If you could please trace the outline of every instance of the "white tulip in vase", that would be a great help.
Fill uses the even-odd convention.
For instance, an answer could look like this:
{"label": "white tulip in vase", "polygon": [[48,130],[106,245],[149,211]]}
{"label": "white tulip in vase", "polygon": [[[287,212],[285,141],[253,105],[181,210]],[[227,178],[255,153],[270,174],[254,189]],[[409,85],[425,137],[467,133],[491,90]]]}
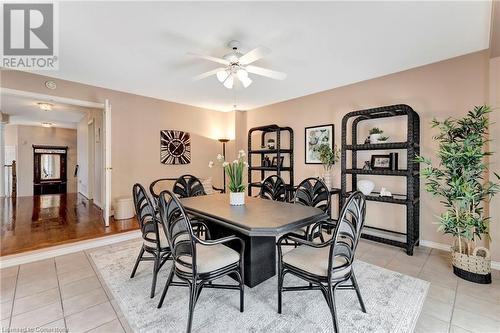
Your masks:
{"label": "white tulip in vase", "polygon": [[[234,160],[232,163],[225,161],[225,157],[219,154],[216,159],[221,163],[225,173],[229,179],[230,201],[230,205],[237,206],[244,205],[245,201],[245,192],[246,186],[243,181],[244,171],[248,166],[248,164],[245,160],[245,151],[241,150],[238,153],[238,159]],[[209,161],[209,167],[213,167],[214,163],[213,161]]]}

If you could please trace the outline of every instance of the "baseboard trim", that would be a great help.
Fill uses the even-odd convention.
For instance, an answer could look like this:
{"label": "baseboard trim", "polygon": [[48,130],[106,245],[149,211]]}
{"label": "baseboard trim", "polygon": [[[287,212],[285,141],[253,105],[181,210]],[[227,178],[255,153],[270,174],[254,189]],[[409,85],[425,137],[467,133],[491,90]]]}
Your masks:
{"label": "baseboard trim", "polygon": [[141,233],[140,230],[135,230],[114,235],[106,236],[94,239],[80,241],[73,243],[60,245],[42,249],[16,254],[4,256],[0,257],[0,268],[4,268],[46,259],[54,257],[77,252],[93,248],[112,244],[141,237]]}
{"label": "baseboard trim", "polygon": [[448,252],[452,251],[451,250],[451,245],[447,244],[440,243],[431,241],[424,240],[420,240],[419,245],[427,247],[442,250]]}

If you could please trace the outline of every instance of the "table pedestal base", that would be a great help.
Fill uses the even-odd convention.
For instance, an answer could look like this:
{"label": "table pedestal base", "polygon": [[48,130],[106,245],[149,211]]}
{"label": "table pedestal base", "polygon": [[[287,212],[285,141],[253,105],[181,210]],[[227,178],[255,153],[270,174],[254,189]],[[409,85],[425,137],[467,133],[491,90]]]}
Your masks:
{"label": "table pedestal base", "polygon": [[[245,285],[251,288],[259,284],[272,277],[276,274],[276,238],[273,236],[248,236],[212,222],[209,226],[211,234],[213,239],[216,239],[232,235],[236,235],[244,240],[245,244],[244,265]],[[238,243],[232,242],[227,245],[237,250]]]}

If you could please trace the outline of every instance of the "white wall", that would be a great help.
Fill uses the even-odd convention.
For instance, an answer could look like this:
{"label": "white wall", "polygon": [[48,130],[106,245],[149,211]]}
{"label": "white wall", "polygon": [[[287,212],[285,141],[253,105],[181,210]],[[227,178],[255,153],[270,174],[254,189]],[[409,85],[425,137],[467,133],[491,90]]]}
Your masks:
{"label": "white wall", "polygon": [[94,173],[93,194],[92,198],[97,205],[102,207],[102,200],[103,196],[102,189],[102,182],[104,169],[103,160],[103,131],[102,127],[103,123],[103,114],[102,110],[94,109],[89,109],[88,114],[78,123],[77,130],[78,153],[77,160],[77,164],[79,165],[78,180],[78,192],[89,198],[89,168],[88,125],[93,120],[95,129],[94,143],[95,147],[94,154]]}

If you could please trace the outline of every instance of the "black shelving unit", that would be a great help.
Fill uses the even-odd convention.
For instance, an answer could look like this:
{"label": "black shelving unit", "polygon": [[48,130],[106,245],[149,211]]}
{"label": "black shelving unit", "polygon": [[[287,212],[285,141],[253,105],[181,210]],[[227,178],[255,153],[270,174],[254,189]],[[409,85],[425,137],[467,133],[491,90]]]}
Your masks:
{"label": "black shelving unit", "polygon": [[[249,156],[248,161],[249,165],[248,172],[248,194],[252,196],[252,188],[260,188],[261,182],[267,176],[274,174],[281,176],[282,172],[289,172],[289,182],[287,186],[289,190],[293,188],[294,170],[294,156],[293,152],[294,142],[294,138],[293,129],[289,127],[283,127],[273,124],[269,125],[251,128],[248,133],[248,152]],[[262,163],[266,155],[276,156],[278,160],[285,154],[289,156],[289,166],[280,166],[278,161],[278,166],[262,166]],[[275,139],[275,149],[266,149],[268,148],[256,149],[252,144],[252,136],[254,132],[260,132],[260,147],[266,147],[266,136],[273,135]],[[282,132],[288,132],[288,144],[286,148],[282,148]],[[252,156],[256,155],[260,156],[259,160],[260,165],[253,165]],[[256,180],[253,176],[253,171],[260,171],[260,179]]]}
{"label": "black shelving unit", "polygon": [[[400,104],[350,112],[343,117],[342,124],[341,169],[341,198],[343,203],[352,191],[357,190],[357,175],[373,175],[406,177],[406,194],[395,194],[391,197],[381,197],[374,191],[365,198],[370,201],[392,204],[406,205],[406,232],[403,233],[381,228],[366,226],[361,237],[368,239],[404,248],[408,255],[413,255],[413,249],[419,242],[419,200],[420,196],[419,165],[414,159],[420,152],[420,122],[418,114],[408,105]],[[402,142],[367,144],[358,144],[358,124],[362,121],[390,117],[407,117],[407,142]],[[357,151],[371,151],[372,150],[406,150],[407,166],[405,170],[364,170],[358,168]],[[352,144],[347,144],[347,131],[350,124],[352,132]],[[351,169],[347,165],[347,151],[351,151]],[[347,190],[347,175],[351,175],[351,191]]]}

